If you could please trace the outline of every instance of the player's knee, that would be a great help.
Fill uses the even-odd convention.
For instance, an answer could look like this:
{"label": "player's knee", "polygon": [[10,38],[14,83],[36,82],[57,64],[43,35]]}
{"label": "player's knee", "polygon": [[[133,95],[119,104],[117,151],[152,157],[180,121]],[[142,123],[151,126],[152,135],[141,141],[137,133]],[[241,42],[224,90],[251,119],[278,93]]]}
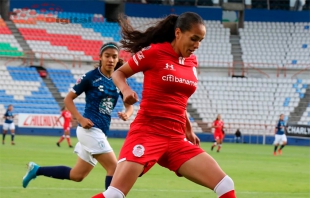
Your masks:
{"label": "player's knee", "polygon": [[103,193],[105,197],[106,198],[125,198],[125,195],[118,189],[112,186],[109,186],[107,190]]}
{"label": "player's knee", "polygon": [[80,174],[76,175],[70,175],[70,179],[73,181],[78,182],[82,182],[85,177],[83,174]]}

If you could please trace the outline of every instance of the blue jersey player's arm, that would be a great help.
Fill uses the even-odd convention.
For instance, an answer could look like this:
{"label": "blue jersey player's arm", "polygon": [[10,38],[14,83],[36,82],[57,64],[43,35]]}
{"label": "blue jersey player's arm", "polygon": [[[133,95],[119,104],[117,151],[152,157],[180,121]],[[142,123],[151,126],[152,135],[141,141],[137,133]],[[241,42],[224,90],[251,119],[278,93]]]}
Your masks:
{"label": "blue jersey player's arm", "polygon": [[65,105],[67,108],[76,119],[83,128],[88,129],[95,125],[93,123],[92,121],[88,119],[83,117],[78,111],[73,101],[79,95],[87,90],[87,89],[90,85],[91,82],[90,81],[85,74],[80,79],[78,79],[76,83],[70,92],[69,92],[64,100]]}

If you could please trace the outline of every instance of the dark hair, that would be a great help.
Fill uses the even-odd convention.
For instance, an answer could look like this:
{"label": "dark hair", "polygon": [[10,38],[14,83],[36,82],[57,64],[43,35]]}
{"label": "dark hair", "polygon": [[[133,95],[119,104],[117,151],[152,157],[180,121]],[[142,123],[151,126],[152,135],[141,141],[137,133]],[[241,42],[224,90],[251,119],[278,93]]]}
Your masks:
{"label": "dark hair", "polygon": [[[108,49],[116,49],[119,53],[120,49],[119,47],[116,43],[112,42],[108,42],[108,43],[103,44],[101,48],[100,47],[100,51],[99,53],[100,57],[101,57],[104,51]],[[122,66],[124,62],[123,59],[119,58],[119,60],[116,65],[114,69],[115,70],[116,70],[121,66]],[[101,62],[101,58],[99,61],[99,64],[97,64],[96,63],[95,68],[100,67],[102,63]]]}
{"label": "dark hair", "polygon": [[143,48],[148,46],[153,43],[172,42],[175,38],[175,29],[178,28],[183,32],[190,30],[193,24],[204,24],[203,19],[197,14],[193,12],[185,12],[178,16],[173,14],[169,15],[165,18],[159,21],[155,24],[143,32],[134,29],[125,17],[121,15],[119,18],[119,23],[121,27],[121,32],[122,38],[120,42],[122,44],[122,48],[128,52],[135,53],[139,51]]}
{"label": "dark hair", "polygon": [[66,107],[64,105],[61,109],[61,111],[64,111]]}

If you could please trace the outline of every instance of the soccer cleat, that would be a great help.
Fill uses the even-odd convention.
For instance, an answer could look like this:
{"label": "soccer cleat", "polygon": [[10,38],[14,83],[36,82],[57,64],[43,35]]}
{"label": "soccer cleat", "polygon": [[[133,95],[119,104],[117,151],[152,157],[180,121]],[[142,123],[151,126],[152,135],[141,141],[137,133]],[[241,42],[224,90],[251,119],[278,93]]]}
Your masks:
{"label": "soccer cleat", "polygon": [[278,154],[281,155],[282,155],[282,150],[278,150]]}
{"label": "soccer cleat", "polygon": [[73,148],[73,146],[71,145],[69,145],[69,148]]}
{"label": "soccer cleat", "polygon": [[273,155],[276,156],[277,154],[278,153],[274,152]]}
{"label": "soccer cleat", "polygon": [[11,142],[11,145],[15,145],[15,143],[13,142]]}
{"label": "soccer cleat", "polygon": [[220,151],[221,150],[217,150],[218,154]]}
{"label": "soccer cleat", "polygon": [[23,178],[22,184],[24,188],[26,188],[31,180],[36,178],[36,173],[39,168],[39,166],[33,162],[29,162],[27,166],[27,171],[24,177]]}
{"label": "soccer cleat", "polygon": [[60,146],[59,142],[58,141],[56,144],[59,148]]}
{"label": "soccer cleat", "polygon": [[214,148],[214,147],[212,144],[211,149],[212,152]]}
{"label": "soccer cleat", "polygon": [[3,140],[2,142],[3,146],[5,143]]}

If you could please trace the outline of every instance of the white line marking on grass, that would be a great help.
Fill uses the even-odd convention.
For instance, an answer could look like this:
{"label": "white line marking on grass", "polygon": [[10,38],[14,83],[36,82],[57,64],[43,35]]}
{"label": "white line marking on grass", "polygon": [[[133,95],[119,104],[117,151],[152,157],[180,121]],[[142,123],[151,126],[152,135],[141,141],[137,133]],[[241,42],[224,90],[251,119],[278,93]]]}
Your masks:
{"label": "white line marking on grass", "polygon": [[[207,190],[191,190],[171,189],[137,189],[133,188],[132,191],[145,192],[177,192],[200,193],[210,193],[215,194],[211,191],[206,189]],[[103,191],[103,189],[97,188],[57,188],[45,187],[47,188],[41,187],[30,187],[26,189],[29,190],[58,190],[77,191]],[[309,195],[310,193],[304,192],[266,192],[248,191],[236,191],[237,194],[264,194],[281,195],[294,194],[305,195]],[[17,186],[0,186],[0,189],[20,189],[22,190],[24,188]]]}

